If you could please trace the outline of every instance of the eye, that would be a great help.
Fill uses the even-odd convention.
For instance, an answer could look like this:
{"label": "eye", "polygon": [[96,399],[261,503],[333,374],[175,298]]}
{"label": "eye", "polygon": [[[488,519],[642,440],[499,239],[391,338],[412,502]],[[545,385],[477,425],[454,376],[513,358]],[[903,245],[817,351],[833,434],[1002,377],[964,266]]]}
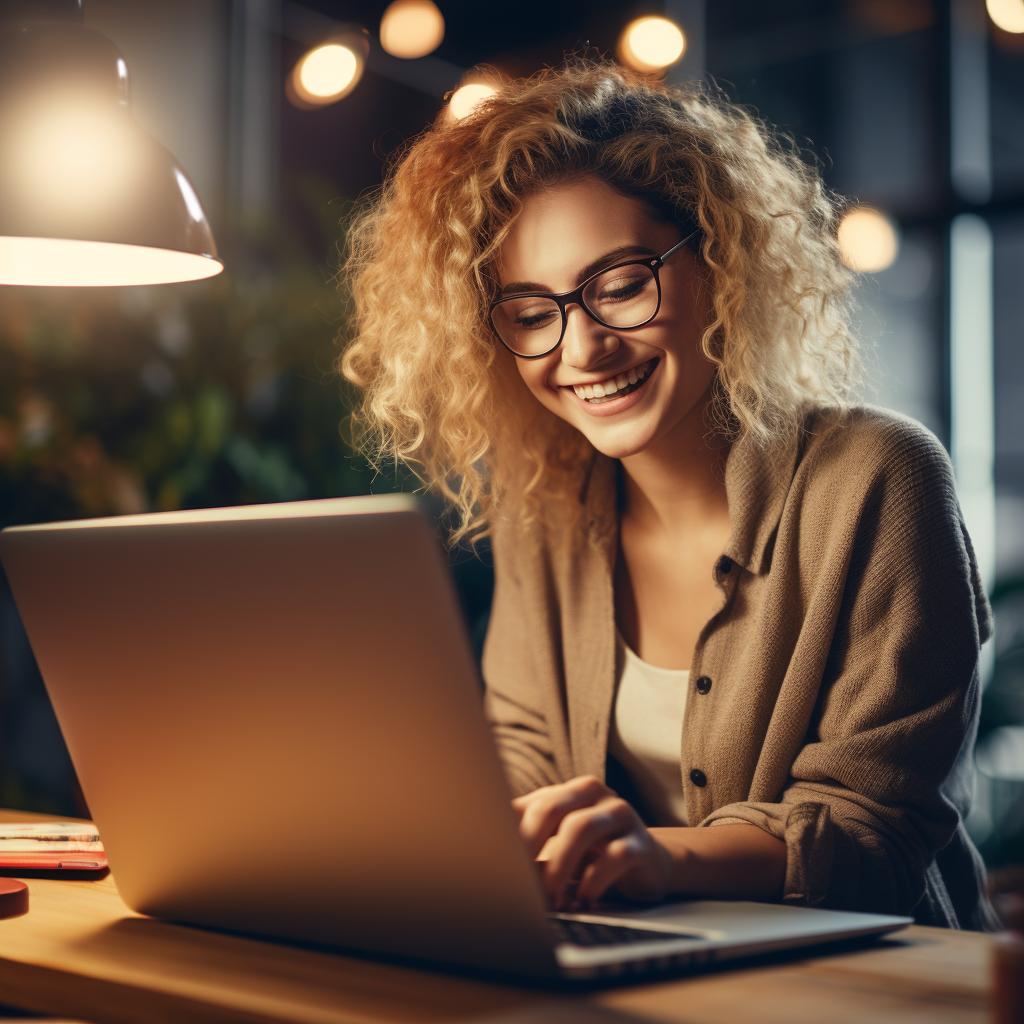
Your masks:
{"label": "eye", "polygon": [[540,329],[550,324],[555,319],[556,315],[553,311],[544,311],[534,315],[521,315],[516,318],[516,325],[524,329],[531,330]]}
{"label": "eye", "polygon": [[556,304],[546,300],[528,299],[519,303],[511,304],[507,312],[512,323],[518,328],[526,330],[536,330],[541,329],[560,319],[560,310]]}
{"label": "eye", "polygon": [[644,292],[646,288],[653,284],[654,279],[650,271],[640,265],[621,268],[615,268],[596,282],[594,292],[596,301],[603,304],[624,302],[635,298]]}

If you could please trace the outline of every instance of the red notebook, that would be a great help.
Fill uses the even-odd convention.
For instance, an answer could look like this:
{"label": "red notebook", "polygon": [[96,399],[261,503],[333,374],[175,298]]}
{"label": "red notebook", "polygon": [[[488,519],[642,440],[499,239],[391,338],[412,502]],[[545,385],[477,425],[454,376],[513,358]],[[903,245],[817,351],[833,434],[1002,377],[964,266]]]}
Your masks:
{"label": "red notebook", "polygon": [[107,858],[95,826],[90,823],[71,822],[0,823],[0,872],[7,873],[19,871],[101,871],[107,868]]}

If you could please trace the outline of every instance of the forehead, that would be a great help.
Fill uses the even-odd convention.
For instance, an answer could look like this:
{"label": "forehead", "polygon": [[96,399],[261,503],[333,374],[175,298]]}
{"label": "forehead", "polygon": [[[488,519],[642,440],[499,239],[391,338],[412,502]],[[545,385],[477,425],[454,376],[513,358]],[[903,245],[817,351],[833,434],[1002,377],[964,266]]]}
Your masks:
{"label": "forehead", "polygon": [[641,199],[621,194],[599,179],[587,177],[552,186],[525,199],[521,211],[499,251],[497,268],[501,284],[505,286],[514,282],[534,282],[556,290],[566,290],[572,286],[578,271],[605,252],[626,245],[643,245],[660,252],[659,245],[674,232],[671,226],[657,220],[647,204]]}

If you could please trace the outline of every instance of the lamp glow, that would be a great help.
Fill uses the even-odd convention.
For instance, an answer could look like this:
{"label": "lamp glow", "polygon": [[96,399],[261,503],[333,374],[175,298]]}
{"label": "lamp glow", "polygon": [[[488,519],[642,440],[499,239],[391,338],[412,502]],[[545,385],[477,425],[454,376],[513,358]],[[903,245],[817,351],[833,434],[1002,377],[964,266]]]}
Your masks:
{"label": "lamp glow", "polygon": [[995,25],[1004,31],[1015,34],[1024,33],[1024,0],[986,0],[986,5],[989,16]]}
{"label": "lamp glow", "polygon": [[164,147],[141,129],[130,113],[128,66],[114,44],[97,32],[59,19],[0,25],[0,285],[85,287],[159,284],[208,278],[224,270],[200,200],[184,169]]}
{"label": "lamp glow", "polygon": [[658,71],[675,63],[682,57],[686,46],[685,36],[680,27],[666,17],[650,16],[637,19],[628,25],[621,38],[619,49],[622,61],[637,70],[647,72]]}
{"label": "lamp glow", "polygon": [[0,236],[0,285],[79,287],[148,285],[200,280],[214,276],[224,270],[220,259],[187,252],[126,244],[88,241],[73,239]]}
{"label": "lamp glow", "polygon": [[124,112],[99,108],[93,105],[49,103],[44,101],[33,108],[12,133],[15,142],[12,151],[17,161],[16,172],[21,183],[24,199],[41,205],[72,208],[86,202],[95,210],[115,206],[138,173],[139,158]]}
{"label": "lamp glow", "polygon": [[863,207],[850,211],[843,217],[838,230],[838,239],[844,263],[854,271],[864,273],[876,273],[891,266],[898,254],[899,242],[896,227],[888,217],[874,209]]}
{"label": "lamp glow", "polygon": [[430,0],[394,0],[385,11],[380,24],[380,40],[382,48],[393,56],[406,59],[413,59],[425,56],[434,51],[443,40],[445,27],[444,18],[437,6]]}
{"label": "lamp glow", "polygon": [[466,84],[455,90],[450,99],[448,108],[450,115],[457,119],[461,119],[470,115],[484,102],[498,92],[494,87],[482,82]]}

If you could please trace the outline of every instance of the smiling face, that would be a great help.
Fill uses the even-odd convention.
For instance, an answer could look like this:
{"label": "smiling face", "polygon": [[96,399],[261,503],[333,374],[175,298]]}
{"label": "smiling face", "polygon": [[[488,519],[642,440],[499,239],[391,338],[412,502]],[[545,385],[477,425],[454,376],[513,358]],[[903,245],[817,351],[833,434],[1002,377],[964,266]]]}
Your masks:
{"label": "smiling face", "polygon": [[[613,458],[629,458],[668,438],[686,419],[702,415],[715,368],[699,351],[700,337],[712,318],[710,291],[696,257],[684,246],[661,267],[662,302],[656,318],[642,327],[627,330],[601,326],[578,305],[567,306],[567,324],[561,345],[548,355],[533,359],[515,358],[521,377],[541,403],[582,432],[598,450]],[[500,249],[498,266],[503,292],[527,291],[569,292],[598,271],[627,260],[661,256],[683,238],[677,227],[657,219],[652,209],[640,199],[623,195],[595,177],[585,177],[554,186],[525,200],[520,214]]]}

